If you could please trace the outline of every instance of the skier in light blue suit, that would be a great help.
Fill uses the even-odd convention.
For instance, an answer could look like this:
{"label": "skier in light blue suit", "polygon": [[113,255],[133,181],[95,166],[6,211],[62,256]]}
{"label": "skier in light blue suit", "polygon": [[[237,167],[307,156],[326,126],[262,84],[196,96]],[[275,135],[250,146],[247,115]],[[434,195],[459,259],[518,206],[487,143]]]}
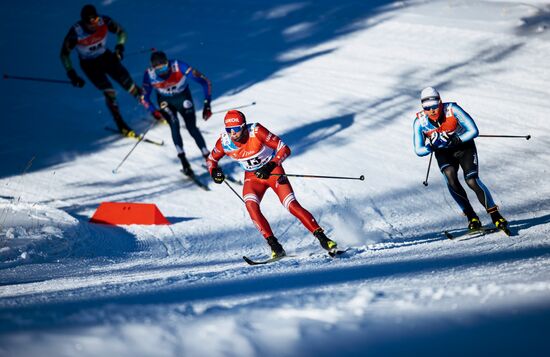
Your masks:
{"label": "skier in light blue suit", "polygon": [[426,87],[421,94],[421,101],[423,110],[417,113],[413,125],[413,142],[415,153],[419,156],[425,156],[434,152],[440,170],[445,178],[450,193],[468,219],[468,228],[473,231],[481,229],[482,225],[480,220],[469,201],[466,192],[458,180],[458,168],[462,168],[466,183],[475,193],[479,201],[490,215],[493,222],[497,228],[509,233],[507,220],[503,218],[488,189],[479,178],[478,169],[479,169],[477,151],[474,140],[478,136],[479,132],[475,123],[471,116],[456,103],[443,103],[437,90],[431,87]]}

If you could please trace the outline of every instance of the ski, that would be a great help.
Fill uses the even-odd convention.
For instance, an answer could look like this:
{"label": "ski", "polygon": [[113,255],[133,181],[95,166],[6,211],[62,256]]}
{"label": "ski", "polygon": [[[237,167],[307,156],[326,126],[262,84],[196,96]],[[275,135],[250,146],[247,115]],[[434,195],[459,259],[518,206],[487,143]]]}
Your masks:
{"label": "ski", "polygon": [[185,175],[183,172],[183,169],[180,169],[180,173],[181,171],[184,175],[185,178],[189,179],[202,189],[206,191],[210,191],[210,189],[206,184],[202,182],[194,175]]}
{"label": "ski", "polygon": [[329,251],[328,250],[328,255],[333,258],[337,257],[345,253],[348,249],[340,249],[336,248]]}
{"label": "ski", "polygon": [[[138,135],[140,136],[133,137],[123,136],[120,132],[120,131],[111,127],[106,126],[104,129],[111,132],[116,133],[120,135],[125,138],[133,139],[138,140],[144,135],[142,134]],[[160,146],[163,146],[164,144],[164,140],[160,141],[153,140],[148,138],[143,138],[142,141],[148,143]]]}
{"label": "ski", "polygon": [[289,257],[285,255],[286,256],[282,256],[273,258],[268,258],[270,259],[256,261],[249,258],[245,256],[243,256],[243,258],[247,264],[252,265],[263,265],[278,261],[284,258]]}
{"label": "ski", "polygon": [[[248,256],[243,256],[243,258],[247,264],[252,265],[263,265],[275,262],[284,258],[293,257],[293,255],[286,255],[279,257],[271,258],[263,260],[253,260],[247,257]],[[348,251],[348,249],[340,249],[336,248],[331,250],[327,252],[330,257],[334,258],[338,257]]]}
{"label": "ski", "polygon": [[[475,238],[500,231],[497,227],[483,227],[476,230],[470,231],[468,230],[464,231],[452,232],[445,230],[443,233],[448,239],[453,240],[459,240],[464,239]],[[506,232],[503,233],[507,234]]]}

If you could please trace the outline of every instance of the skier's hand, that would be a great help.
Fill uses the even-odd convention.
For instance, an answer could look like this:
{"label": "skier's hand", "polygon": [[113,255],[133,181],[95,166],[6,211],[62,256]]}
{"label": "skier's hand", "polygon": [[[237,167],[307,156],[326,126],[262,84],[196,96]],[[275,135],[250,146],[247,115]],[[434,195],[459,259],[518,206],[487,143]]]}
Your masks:
{"label": "skier's hand", "polygon": [[214,182],[218,184],[220,184],[224,182],[225,176],[223,172],[220,168],[217,167],[212,169],[211,176]]}
{"label": "skier's hand", "polygon": [[449,146],[456,146],[463,142],[462,141],[458,135],[454,134],[450,136],[449,136],[448,140],[449,144]]}
{"label": "skier's hand", "polygon": [[271,176],[270,175],[273,170],[278,165],[274,162],[270,160],[269,162],[256,171],[254,172],[255,176],[261,179],[267,179]]}
{"label": "skier's hand", "polygon": [[70,69],[72,70],[67,71],[67,75],[71,82],[71,83],[74,87],[78,87],[81,88],[84,86],[85,82],[76,72],[74,69]]}
{"label": "skier's hand", "polygon": [[119,59],[121,61],[123,60],[125,47],[124,46],[123,44],[117,44],[115,47],[115,54]]}
{"label": "skier's hand", "polygon": [[211,109],[210,100],[206,99],[204,100],[203,111],[202,116],[205,121],[209,119],[211,117],[212,113]]}
{"label": "skier's hand", "polygon": [[426,148],[429,153],[433,152],[434,150],[434,148],[432,144],[430,143],[429,143],[425,145]]}

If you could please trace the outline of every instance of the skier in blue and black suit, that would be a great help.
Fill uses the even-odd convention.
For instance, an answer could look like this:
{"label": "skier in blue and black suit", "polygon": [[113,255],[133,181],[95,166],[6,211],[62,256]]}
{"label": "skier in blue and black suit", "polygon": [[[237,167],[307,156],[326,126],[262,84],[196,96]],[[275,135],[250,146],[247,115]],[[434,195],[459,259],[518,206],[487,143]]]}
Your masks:
{"label": "skier in blue and black suit", "polygon": [[[188,77],[201,85],[204,93],[203,119],[208,120],[212,114],[211,109],[211,83],[206,76],[182,61],[178,60],[169,60],[164,52],[157,51],[151,54],[150,66],[145,72],[143,80],[143,103],[157,120],[167,119],[171,129],[172,138],[177,150],[179,158],[182,164],[184,174],[192,177],[193,173],[186,158],[180,130],[180,124],[177,114],[181,115],[184,120],[186,128],[195,141],[205,159],[209,154],[205,141],[196,124],[195,108],[189,86]],[[157,90],[157,100],[160,110],[152,102],[150,98],[153,90]]]}
{"label": "skier in blue and black suit", "polygon": [[473,231],[481,229],[482,225],[479,219],[468,199],[466,192],[458,180],[458,168],[462,167],[464,178],[467,184],[475,193],[479,201],[490,215],[493,222],[497,228],[509,234],[507,219],[503,218],[488,189],[479,178],[479,166],[476,146],[474,140],[478,135],[478,130],[476,124],[469,114],[462,109],[457,103],[443,103],[437,90],[431,87],[426,87],[421,93],[421,102],[423,110],[417,113],[414,121],[413,138],[415,152],[419,156],[425,156],[433,152],[437,160],[439,168],[444,176],[450,193],[468,219],[468,228]]}

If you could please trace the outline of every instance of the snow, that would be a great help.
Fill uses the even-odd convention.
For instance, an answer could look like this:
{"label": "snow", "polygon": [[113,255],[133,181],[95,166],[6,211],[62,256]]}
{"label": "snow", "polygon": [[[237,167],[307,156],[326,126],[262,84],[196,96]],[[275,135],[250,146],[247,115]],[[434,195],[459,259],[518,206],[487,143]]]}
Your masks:
{"label": "snow", "polygon": [[[194,65],[212,80],[214,91],[213,111],[256,102],[243,109],[250,121],[258,121],[282,137],[293,151],[284,165],[288,173],[365,177],[365,181],[291,178],[297,198],[348,253],[336,261],[325,255],[311,235],[282,207],[273,193],[268,191],[261,205],[281,243],[292,257],[266,266],[247,267],[241,256],[265,257],[270,251],[250,220],[242,202],[225,186],[208,182],[212,192],[205,192],[182,178],[167,125],[153,128],[148,136],[168,142],[162,147],[141,143],[115,175],[112,171],[136,142],[117,138],[102,129],[112,124],[101,94],[88,83],[80,90],[67,85],[13,80],[1,80],[3,116],[0,152],[0,356],[73,355],[193,356],[460,355],[548,355],[550,310],[550,209],[548,96],[550,39],[549,1],[320,1],[144,2],[104,1],[97,8],[120,22],[129,33],[124,63],[139,82],[152,46]],[[517,234],[509,238],[500,233],[455,242],[443,238],[442,230],[463,228],[466,222],[448,193],[442,177],[432,163],[428,187],[423,186],[429,159],[416,157],[412,148],[412,124],[420,90],[428,84],[437,87],[446,101],[456,101],[473,116],[482,134],[532,135],[532,140],[477,138],[481,177]],[[78,17],[82,4],[62,0],[51,4],[26,1],[0,5],[3,12],[0,64],[6,74],[64,79],[58,55],[63,35]],[[155,203],[171,222],[171,226],[106,226],[87,223],[95,210],[104,201]],[[143,130],[149,125],[144,111],[117,86],[123,115],[132,126]],[[210,148],[222,129],[223,112],[198,123]],[[183,128],[185,148],[201,180],[208,181],[198,148]],[[223,169],[237,176],[243,175],[236,165],[225,159]],[[467,190],[484,224],[491,221]],[[199,86],[191,85],[196,105],[203,101]],[[72,55],[78,73],[83,74]]]}

